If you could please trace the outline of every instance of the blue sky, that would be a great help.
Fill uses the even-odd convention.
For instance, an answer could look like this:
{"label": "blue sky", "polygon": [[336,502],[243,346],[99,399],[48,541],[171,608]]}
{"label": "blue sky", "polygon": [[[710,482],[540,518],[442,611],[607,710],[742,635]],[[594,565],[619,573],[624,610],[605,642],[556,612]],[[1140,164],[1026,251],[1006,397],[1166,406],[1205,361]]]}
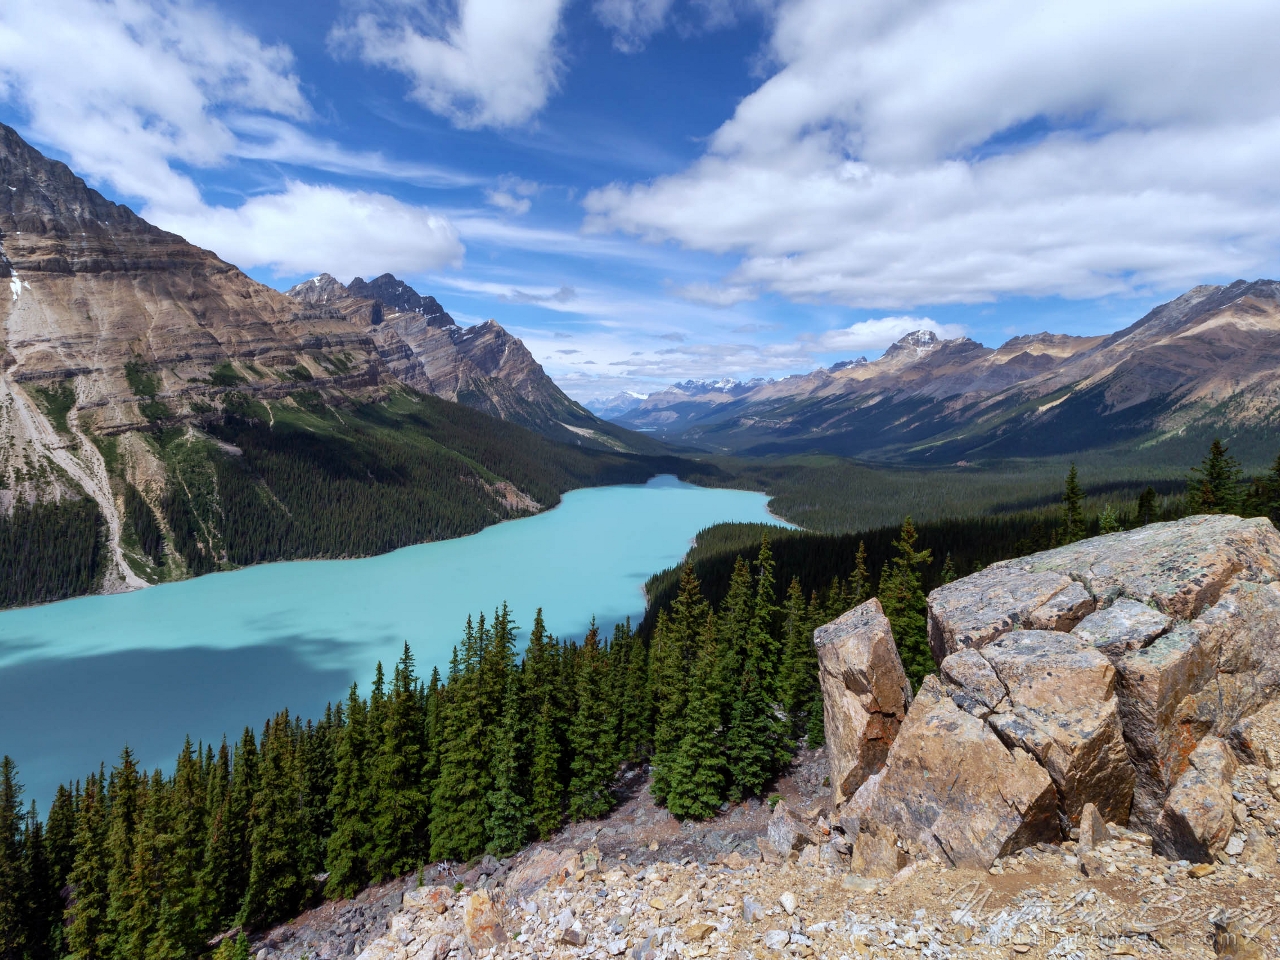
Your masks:
{"label": "blue sky", "polygon": [[570,394],[585,399],[692,377],[786,375],[881,349],[919,326],[996,345],[1016,333],[1112,331],[1194,284],[1280,274],[1280,61],[1268,48],[1280,25],[1275,2],[923,0],[337,0],[267,3],[232,0],[46,0],[0,6],[0,117],[96,187],[280,288],[324,270],[344,281],[389,270],[439,299],[463,324],[493,317],[518,334]]}

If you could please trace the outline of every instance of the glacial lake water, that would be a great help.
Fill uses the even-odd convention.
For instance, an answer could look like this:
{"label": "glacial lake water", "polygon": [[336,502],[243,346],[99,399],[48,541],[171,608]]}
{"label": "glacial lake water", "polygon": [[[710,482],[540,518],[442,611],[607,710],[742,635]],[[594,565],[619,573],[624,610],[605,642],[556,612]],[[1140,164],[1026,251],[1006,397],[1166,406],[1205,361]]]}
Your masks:
{"label": "glacial lake water", "polygon": [[679,562],[697,531],[720,521],[773,522],[762,493],[699,488],[666,476],[645,483],[568,492],[559,507],[533,517],[498,524],[470,537],[417,545],[373,558],[267,564],[119,595],[86,597],[0,613],[0,753],[13,756],[30,798],[46,809],[56,785],[112,762],[126,742],[145,765],[170,767],[186,735],[215,744],[285,707],[305,717],[319,717],[326,703],[341,698],[354,679],[365,693],[378,659],[390,668],[408,640],[424,677],[437,665],[445,673],[452,648],[461,636],[467,617],[508,602],[524,638],[539,606],[552,634],[580,638],[593,615],[604,629],[644,611],[643,583],[651,574]]}

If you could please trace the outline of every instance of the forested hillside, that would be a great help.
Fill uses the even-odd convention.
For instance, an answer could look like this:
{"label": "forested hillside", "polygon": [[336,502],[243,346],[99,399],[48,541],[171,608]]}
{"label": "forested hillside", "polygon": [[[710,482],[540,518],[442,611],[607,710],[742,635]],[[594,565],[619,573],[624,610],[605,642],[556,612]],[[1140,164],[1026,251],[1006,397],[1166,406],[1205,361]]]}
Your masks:
{"label": "forested hillside", "polygon": [[[660,472],[713,473],[715,468],[672,457],[655,457],[566,445],[453,402],[404,390],[382,401],[338,407],[315,397],[264,403],[243,396],[227,401],[231,412],[201,430],[157,425],[145,434],[97,439],[123,516],[122,544],[127,560],[144,580],[159,582],[252,563],[285,559],[371,555],[415,543],[471,534],[498,520],[525,515],[556,505],[564,492],[583,486],[643,481]],[[78,500],[24,507],[0,522],[0,607],[43,602],[90,592],[99,584],[109,560],[103,547],[102,514],[94,501]]]}

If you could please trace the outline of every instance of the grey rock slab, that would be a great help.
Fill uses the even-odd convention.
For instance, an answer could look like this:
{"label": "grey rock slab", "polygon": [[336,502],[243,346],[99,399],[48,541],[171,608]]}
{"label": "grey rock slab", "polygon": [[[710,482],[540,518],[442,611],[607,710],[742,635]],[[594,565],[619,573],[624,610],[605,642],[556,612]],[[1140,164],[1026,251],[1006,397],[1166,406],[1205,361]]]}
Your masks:
{"label": "grey rock slab", "polygon": [[1168,629],[1172,622],[1171,617],[1146,604],[1126,598],[1119,598],[1109,607],[1090,614],[1072,629],[1071,633],[1088,641],[1113,660],[1132,650],[1144,648]]}
{"label": "grey rock slab", "polygon": [[1013,711],[993,715],[987,720],[1006,745],[1019,747],[1035,757],[1054,780],[1063,814],[1076,824],[1086,803],[1094,803],[1109,821],[1128,822],[1136,774],[1129,760],[1116,695],[1116,671],[1107,658],[1084,638],[1061,632],[1022,630],[1007,634],[979,651],[1007,690]]}
{"label": "grey rock slab", "polygon": [[949,655],[963,648],[978,648],[1029,621],[1032,614],[1074,584],[1070,577],[1058,572],[1032,573],[1017,569],[1008,569],[1008,562],[995,564],[978,573],[935,589],[929,596],[929,640],[935,661],[941,662]]}
{"label": "grey rock slab", "polygon": [[942,661],[940,669],[943,677],[952,684],[961,689],[963,693],[991,711],[1007,698],[1007,690],[988,660],[975,650],[967,648],[952,654]]}

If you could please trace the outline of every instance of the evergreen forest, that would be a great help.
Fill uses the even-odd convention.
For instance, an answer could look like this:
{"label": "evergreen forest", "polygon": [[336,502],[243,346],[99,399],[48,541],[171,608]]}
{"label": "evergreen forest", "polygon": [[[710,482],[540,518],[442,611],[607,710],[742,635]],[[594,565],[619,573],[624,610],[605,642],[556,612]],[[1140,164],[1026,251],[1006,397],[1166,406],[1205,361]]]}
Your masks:
{"label": "evergreen forest", "polygon": [[[228,403],[233,412],[200,431],[155,425],[144,440],[166,471],[164,485],[146,494],[129,481],[117,437],[97,438],[123,513],[125,552],[138,574],[153,582],[273,560],[368,556],[416,543],[468,535],[493,523],[557,504],[564,492],[584,486],[642,482],[661,472],[689,476],[713,469],[681,458],[596,450],[555,442],[527,429],[436,397],[403,391],[383,401],[339,410],[318,400],[302,406],[266,405],[241,397]],[[103,520],[96,502],[86,499],[20,507],[0,522],[0,608],[46,602],[95,591],[110,561],[103,544]],[[503,496],[513,487],[535,503]]]}
{"label": "evergreen forest", "polygon": [[[913,685],[934,669],[925,634],[925,590],[964,569],[1036,548],[1160,520],[1172,511],[1275,513],[1280,506],[1280,460],[1270,475],[1248,482],[1225,446],[1216,441],[1176,502],[1145,490],[1134,505],[1088,515],[1076,470],[1067,473],[1056,517],[1042,528],[903,523],[895,531],[805,559],[803,549],[781,563],[784,546],[808,535],[772,529],[732,557],[722,588],[708,589],[697,570],[712,569],[742,531],[721,531],[707,537],[679,572],[673,591],[650,600],[656,613],[642,630],[621,623],[605,634],[593,625],[580,641],[550,637],[539,611],[518,656],[518,628],[506,607],[468,622],[445,675],[420,676],[408,645],[388,678],[380,664],[366,693],[353,685],[346,699],[306,722],[285,710],[228,744],[184,744],[170,773],[143,770],[127,746],[109,771],[105,766],[59,788],[43,820],[34,801],[24,801],[19,772],[7,756],[0,763],[0,959],[12,960],[236,957],[247,942],[221,933],[259,929],[289,918],[318,899],[350,896],[370,883],[411,873],[429,861],[506,857],[569,822],[600,818],[618,802],[624,772],[647,765],[654,799],[680,818],[707,818],[734,801],[765,795],[799,748],[820,746],[825,736],[813,630],[871,596],[879,596]],[[982,552],[964,545],[985,536]]]}

